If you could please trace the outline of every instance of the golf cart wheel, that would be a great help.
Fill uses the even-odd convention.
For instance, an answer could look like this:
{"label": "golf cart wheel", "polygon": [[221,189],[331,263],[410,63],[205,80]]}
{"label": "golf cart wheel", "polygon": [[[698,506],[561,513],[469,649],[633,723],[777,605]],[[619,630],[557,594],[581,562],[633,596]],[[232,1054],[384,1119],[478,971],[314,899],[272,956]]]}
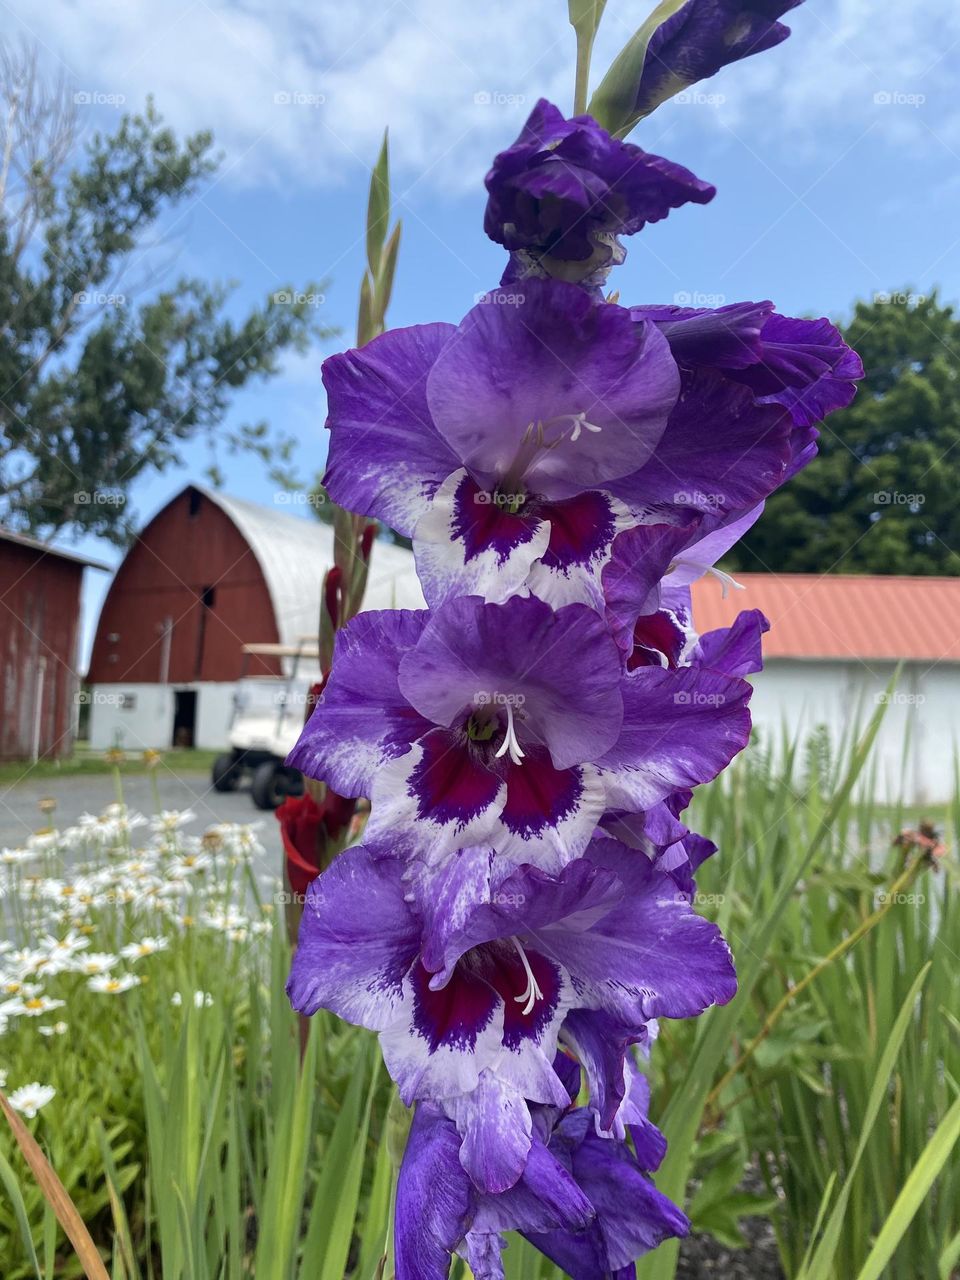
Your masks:
{"label": "golf cart wheel", "polygon": [[253,775],[251,790],[253,801],[258,808],[265,810],[275,810],[288,794],[287,781],[283,767],[275,762],[269,761],[258,766]]}
{"label": "golf cart wheel", "polygon": [[215,758],[212,768],[212,783],[215,790],[219,792],[228,792],[236,790],[241,778],[241,770],[232,754],[224,753]]}

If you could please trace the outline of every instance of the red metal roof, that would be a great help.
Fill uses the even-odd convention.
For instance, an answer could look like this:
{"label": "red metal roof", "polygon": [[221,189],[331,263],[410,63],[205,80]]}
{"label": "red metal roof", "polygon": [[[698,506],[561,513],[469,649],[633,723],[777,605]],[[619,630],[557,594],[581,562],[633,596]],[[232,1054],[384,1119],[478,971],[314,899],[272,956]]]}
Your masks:
{"label": "red metal roof", "polygon": [[692,587],[694,622],[700,633],[730,624],[741,609],[759,608],[771,622],[771,630],[764,638],[765,658],[819,659],[879,659],[960,662],[960,578],[928,577],[742,573],[735,576],[745,590],[731,590],[724,601],[719,581],[708,575]]}

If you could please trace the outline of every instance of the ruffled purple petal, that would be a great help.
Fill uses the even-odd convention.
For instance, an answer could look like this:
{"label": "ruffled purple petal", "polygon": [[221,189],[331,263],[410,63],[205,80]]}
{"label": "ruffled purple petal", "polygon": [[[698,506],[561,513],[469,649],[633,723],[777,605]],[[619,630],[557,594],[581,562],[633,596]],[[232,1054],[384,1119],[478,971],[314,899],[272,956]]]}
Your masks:
{"label": "ruffled purple petal", "polygon": [[721,369],[734,370],[756,364],[762,357],[761,335],[764,325],[774,309],[772,301],[735,303],[716,309],[690,308],[665,305],[648,305],[630,308],[634,319],[653,321],[667,339],[677,363],[686,366],[704,366]]}
{"label": "ruffled purple petal", "polygon": [[[667,343],[654,325],[633,322],[627,310],[611,304],[598,306],[585,290],[559,281],[525,281],[514,305],[481,303],[471,310],[432,368],[427,381],[427,398],[433,420],[449,445],[477,480],[492,492],[502,483],[513,493],[518,470],[528,490],[546,498],[568,497],[638,469],[650,456],[660,438],[679,391],[679,376]],[[543,424],[544,442],[556,447],[521,452],[528,429],[536,435],[538,422]]]}
{"label": "ruffled purple petal", "polygon": [[752,690],[747,682],[697,668],[682,668],[676,671],[639,668],[623,681],[625,716],[619,743],[598,762],[607,791],[608,808],[647,810],[674,791],[711,780],[747,745],[751,724],[748,703]]}
{"label": "ruffled purple petal", "polygon": [[577,1109],[562,1120],[549,1147],[569,1168],[596,1211],[596,1222],[583,1232],[558,1231],[526,1234],[528,1239],[573,1280],[596,1280],[600,1277],[629,1275],[635,1260],[669,1238],[685,1235],[690,1227],[685,1215],[654,1187],[625,1143],[595,1135],[590,1111]]}
{"label": "ruffled purple petal", "polygon": [[607,487],[629,506],[658,506],[681,515],[697,512],[718,518],[738,513],[762,500],[782,483],[791,454],[792,419],[779,405],[759,403],[746,388],[713,369],[684,371],[682,392],[654,455],[643,468],[628,476],[611,481]]}
{"label": "ruffled purple petal", "polygon": [[612,1130],[627,1091],[627,1050],[630,1045],[646,1038],[646,1027],[625,1025],[604,1009],[575,1009],[568,1014],[563,1026],[563,1041],[575,1050],[590,1084],[590,1106],[596,1111],[601,1129],[607,1132]]}
{"label": "ruffled purple petal", "polygon": [[730,952],[717,926],[694,913],[684,894],[643,855],[605,837],[592,842],[586,857],[618,875],[626,890],[622,901],[584,933],[560,927],[542,931],[541,944],[571,975],[586,1005],[604,1010],[624,1026],[637,1029],[655,1017],[693,1017],[714,1003],[726,1003],[736,992],[736,977]]}
{"label": "ruffled purple petal", "polygon": [[824,318],[814,320],[798,319],[773,314],[765,324],[762,333],[762,355],[759,363],[739,370],[734,376],[747,385],[757,394],[785,406],[797,426],[808,427],[820,422],[832,412],[848,405],[856,393],[856,383],[865,374],[858,354],[846,344],[836,326]]}
{"label": "ruffled purple petal", "polygon": [[464,1236],[471,1217],[474,1197],[470,1182],[459,1160],[460,1137],[454,1125],[437,1110],[421,1103],[415,1111],[397,1181],[395,1223],[395,1246],[396,1280],[447,1280],[452,1253]]}
{"label": "ruffled purple petal", "polygon": [[389,331],[361,348],[330,356],[323,364],[323,379],[328,399],[328,426],[331,436],[324,483],[330,496],[349,510],[377,517],[409,536],[433,492],[460,463],[434,425],[426,400],[427,376],[444,346],[456,336],[454,325],[437,323]]}
{"label": "ruffled purple petal", "polygon": [[490,872],[497,857],[482,850],[470,850],[465,858],[453,861],[429,886],[428,893],[435,901],[424,903],[426,922],[424,930],[423,964],[444,976],[466,951],[487,941],[535,934],[541,928],[576,915],[579,927],[585,927],[592,916],[607,913],[623,894],[617,876],[584,860],[571,862],[554,876],[530,865],[520,866],[505,877],[492,882]]}
{"label": "ruffled purple petal", "polygon": [[602,584],[607,622],[625,656],[632,653],[634,645],[633,631],[637,618],[654,613],[660,606],[660,582],[681,551],[692,543],[701,525],[701,517],[689,518],[678,524],[652,523],[636,525],[620,534],[613,544],[610,559],[602,574]]}
{"label": "ruffled purple petal", "polygon": [[730,627],[718,629],[704,634],[700,637],[698,653],[695,660],[704,666],[729,676],[742,677],[762,671],[762,636],[771,628],[768,621],[760,610],[741,611]]}
{"label": "ruffled purple petal", "polygon": [[398,667],[403,654],[411,649],[420,636],[428,615],[425,611],[382,610],[359,613],[337,636],[332,674],[318,704],[286,762],[310,777],[323,779],[344,796],[369,796],[375,775],[384,764],[408,751],[411,743],[431,727],[408,703],[398,687]]}
{"label": "ruffled purple petal", "polygon": [[375,859],[364,846],[356,846],[339,855],[308,889],[287,991],[294,1008],[307,1015],[326,1007],[348,1021],[378,1031],[394,1022],[403,1004],[403,981],[419,951],[420,929],[405,899],[401,863],[394,859]]}
{"label": "ruffled purple petal", "polygon": [[463,1138],[459,1156],[462,1165],[477,1188],[490,1193],[504,1192],[521,1178],[531,1148],[532,1124],[529,1109],[521,1093],[498,1074],[489,1070],[484,1072],[477,1087],[468,1094],[456,1100],[452,1107],[454,1119]]}

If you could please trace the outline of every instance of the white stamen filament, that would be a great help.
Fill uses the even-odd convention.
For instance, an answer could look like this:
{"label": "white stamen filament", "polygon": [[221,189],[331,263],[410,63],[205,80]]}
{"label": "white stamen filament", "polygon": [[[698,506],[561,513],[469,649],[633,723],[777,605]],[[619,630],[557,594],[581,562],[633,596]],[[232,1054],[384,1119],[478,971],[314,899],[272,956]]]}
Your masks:
{"label": "white stamen filament", "polygon": [[512,705],[508,700],[506,704],[507,718],[507,724],[503,743],[495,754],[495,758],[500,758],[509,753],[510,761],[516,765],[520,765],[524,758],[524,753],[517,739],[515,730]]}
{"label": "white stamen filament", "polygon": [[726,598],[730,589],[745,590],[744,584],[739,583],[729,574],[716,568],[714,565],[708,568],[707,572],[719,580],[722,588],[722,599]]}
{"label": "white stamen filament", "polygon": [[522,962],[527,978],[527,985],[524,991],[519,995],[514,997],[515,1002],[523,1004],[522,1014],[527,1015],[531,1012],[537,1000],[543,998],[543,993],[537,982],[528,958],[522,945],[517,938],[513,936],[512,941]]}
{"label": "white stamen filament", "polygon": [[703,565],[691,560],[681,557],[668,569],[668,573],[673,569],[681,565],[697,570],[702,575],[708,574],[714,577],[721,583],[722,591],[722,598],[726,599],[731,588],[738,590],[745,590],[745,586],[737,581],[729,574],[713,566]]}

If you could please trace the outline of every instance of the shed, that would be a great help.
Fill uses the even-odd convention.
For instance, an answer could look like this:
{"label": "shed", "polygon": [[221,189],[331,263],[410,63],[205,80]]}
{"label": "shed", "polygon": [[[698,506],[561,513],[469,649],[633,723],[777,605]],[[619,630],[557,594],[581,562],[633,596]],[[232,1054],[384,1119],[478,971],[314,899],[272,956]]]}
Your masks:
{"label": "shed", "polygon": [[[754,678],[753,717],[758,737],[775,748],[784,735],[800,739],[819,729],[836,748],[864,726],[880,702],[887,707],[866,776],[875,798],[891,803],[901,799],[912,804],[945,803],[954,797],[960,718],[960,578],[863,575],[743,573],[737,579],[744,590],[731,590],[725,599],[716,581],[708,576],[693,584],[693,619],[700,633],[730,624],[741,609],[760,608],[772,625],[764,640],[764,670]],[[902,667],[895,689],[887,691],[899,663]]]}
{"label": "shed", "polygon": [[26,536],[0,527],[0,724],[0,760],[54,759],[72,754],[79,711],[78,628],[83,571],[86,566],[107,570],[107,566]]}
{"label": "shed", "polygon": [[[118,742],[131,749],[176,745],[221,748],[225,745],[236,682],[243,675],[280,675],[282,658],[263,655],[245,667],[244,644],[294,645],[317,632],[321,581],[333,561],[333,527],[191,484],[178,493],[146,524],[119,567],[104,602],[95,635],[90,664],[91,744],[102,749]],[[423,600],[410,551],[380,540],[375,544],[364,607],[423,607]]]}

